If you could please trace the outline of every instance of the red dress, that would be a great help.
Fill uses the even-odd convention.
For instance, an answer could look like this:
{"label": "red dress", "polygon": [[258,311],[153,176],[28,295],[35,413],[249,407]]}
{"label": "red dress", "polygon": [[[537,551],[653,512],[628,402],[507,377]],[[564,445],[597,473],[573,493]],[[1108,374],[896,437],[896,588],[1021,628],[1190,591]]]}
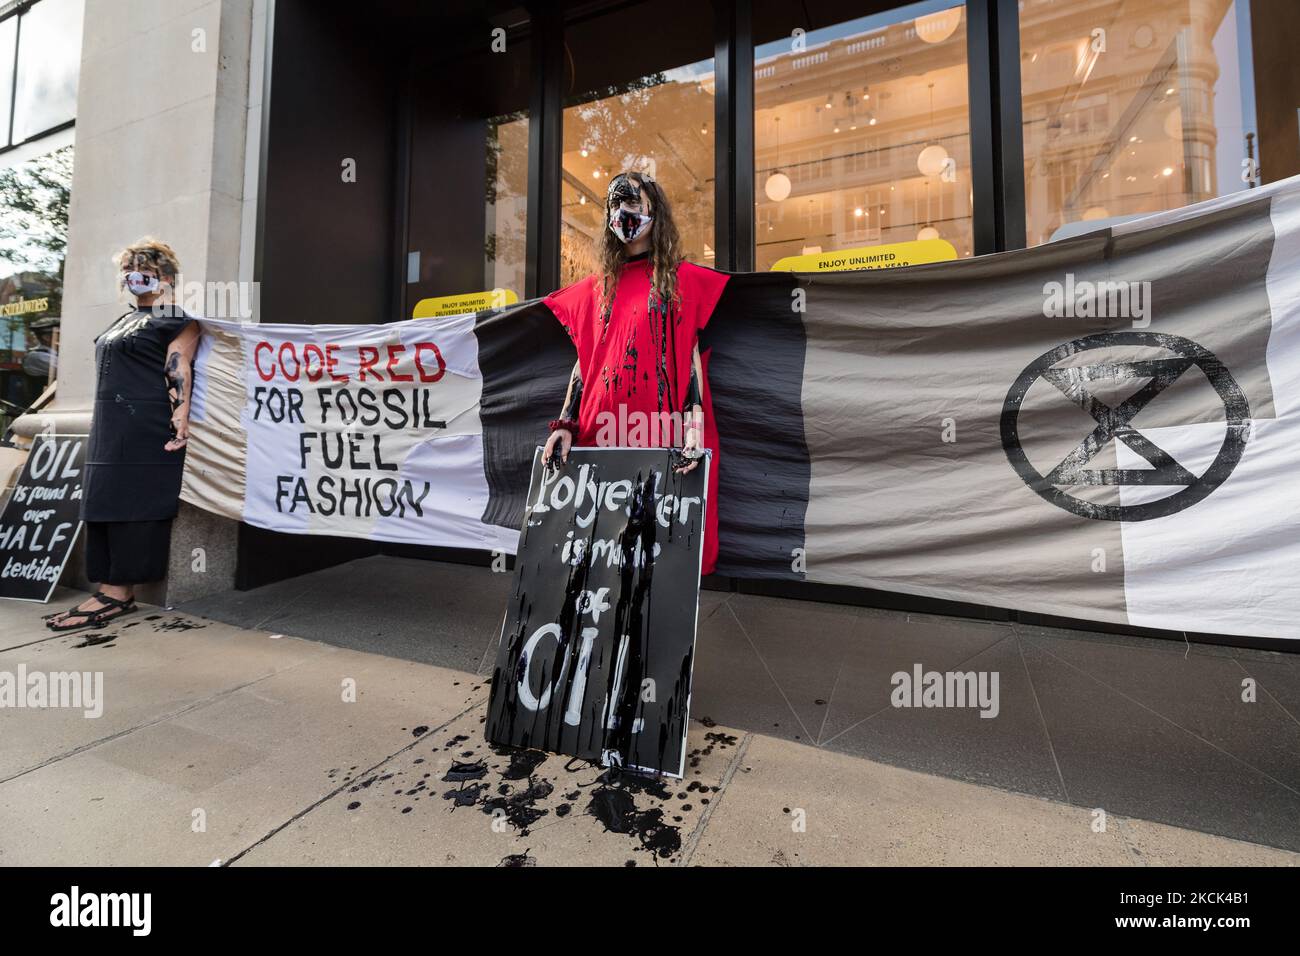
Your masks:
{"label": "red dress", "polygon": [[[649,419],[661,412],[681,412],[687,395],[693,351],[701,329],[706,326],[729,277],[712,269],[682,262],[676,275],[679,300],[667,313],[650,308],[651,266],[646,258],[624,263],[607,320],[600,314],[600,276],[591,275],[546,297],[544,301],[565,328],[576,348],[583,390],[575,445],[588,446],[610,442],[597,441],[603,425],[608,436],[610,419],[633,422],[632,412]],[[700,383],[704,421],[703,445],[712,452],[701,573],[713,573],[717,557],[717,500],[719,449],[708,381],[708,354],[702,351],[701,362],[705,380]],[[645,446],[668,446],[673,436],[646,434]]]}

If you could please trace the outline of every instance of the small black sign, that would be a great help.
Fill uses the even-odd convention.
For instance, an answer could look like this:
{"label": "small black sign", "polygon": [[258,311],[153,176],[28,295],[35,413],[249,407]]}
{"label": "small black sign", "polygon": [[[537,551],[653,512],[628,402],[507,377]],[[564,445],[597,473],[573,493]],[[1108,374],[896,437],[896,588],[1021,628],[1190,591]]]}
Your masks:
{"label": "small black sign", "polygon": [[45,602],[57,584],[81,526],[79,517],[84,469],[85,436],[40,435],[35,438],[21,475],[0,517],[0,597]]}
{"label": "small black sign", "polygon": [[705,517],[708,459],[686,476],[673,472],[674,456],[669,449],[575,448],[559,472],[544,470],[536,454],[511,593],[504,621],[485,731],[490,743],[534,748],[643,772],[683,776]]}

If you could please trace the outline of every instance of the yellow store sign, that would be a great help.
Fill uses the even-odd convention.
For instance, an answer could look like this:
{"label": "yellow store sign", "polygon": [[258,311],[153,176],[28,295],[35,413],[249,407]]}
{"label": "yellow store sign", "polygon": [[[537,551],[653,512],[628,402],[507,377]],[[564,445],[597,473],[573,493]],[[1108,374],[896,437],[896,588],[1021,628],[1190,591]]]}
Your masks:
{"label": "yellow store sign", "polygon": [[21,298],[0,305],[0,314],[6,317],[43,312],[48,309],[49,303],[48,296],[29,300]]}
{"label": "yellow store sign", "polygon": [[831,252],[791,256],[780,259],[771,267],[771,271],[786,271],[807,273],[894,268],[920,264],[954,260],[958,258],[955,248],[948,241],[941,239],[924,239],[872,246],[859,247]]}
{"label": "yellow store sign", "polygon": [[428,298],[420,300],[413,309],[412,318],[443,317],[483,311],[489,309],[500,308],[519,302],[518,294],[509,289],[500,288],[481,292]]}

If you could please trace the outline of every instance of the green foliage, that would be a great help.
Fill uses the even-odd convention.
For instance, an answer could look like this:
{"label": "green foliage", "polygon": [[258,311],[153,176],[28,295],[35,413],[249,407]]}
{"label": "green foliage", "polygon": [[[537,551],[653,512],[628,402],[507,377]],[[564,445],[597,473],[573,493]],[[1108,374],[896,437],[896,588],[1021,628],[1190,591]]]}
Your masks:
{"label": "green foliage", "polygon": [[0,254],[14,270],[23,268],[61,273],[66,245],[73,163],[73,146],[67,146],[20,165],[0,171]]}

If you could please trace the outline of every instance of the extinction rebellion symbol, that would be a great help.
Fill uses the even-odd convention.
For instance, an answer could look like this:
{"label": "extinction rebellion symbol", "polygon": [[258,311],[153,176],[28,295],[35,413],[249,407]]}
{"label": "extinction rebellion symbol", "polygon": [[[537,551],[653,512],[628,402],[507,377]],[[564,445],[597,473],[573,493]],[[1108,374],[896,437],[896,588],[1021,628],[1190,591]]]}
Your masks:
{"label": "extinction rebellion symbol", "polygon": [[[1026,484],[1047,501],[1083,517],[1104,520],[1142,521],[1172,515],[1201,501],[1223,483],[1238,464],[1251,431],[1249,402],[1231,374],[1212,353],[1189,339],[1173,335],[1138,331],[1117,331],[1087,336],[1064,344],[1040,356],[1021,373],[1008,392],[1001,415],[1001,440],[1009,461]],[[1213,462],[1198,477],[1130,424],[1136,415],[1193,367],[1202,372],[1222,402],[1226,425],[1224,439]],[[1026,393],[1041,378],[1094,419],[1097,425],[1045,475],[1031,462],[1022,445],[1019,418]],[[1173,486],[1179,490],[1157,500],[1129,505],[1090,501],[1070,493],[1065,489],[1100,485],[1123,486]],[[1087,464],[1113,439],[1149,462],[1150,469],[1088,468]],[[1140,360],[1119,361],[1099,352],[1095,363],[1056,367],[1065,360],[1089,351],[1135,347],[1161,350],[1166,355]],[[1110,406],[1092,393],[1101,382],[1120,384],[1129,379],[1147,381],[1121,402]]]}

